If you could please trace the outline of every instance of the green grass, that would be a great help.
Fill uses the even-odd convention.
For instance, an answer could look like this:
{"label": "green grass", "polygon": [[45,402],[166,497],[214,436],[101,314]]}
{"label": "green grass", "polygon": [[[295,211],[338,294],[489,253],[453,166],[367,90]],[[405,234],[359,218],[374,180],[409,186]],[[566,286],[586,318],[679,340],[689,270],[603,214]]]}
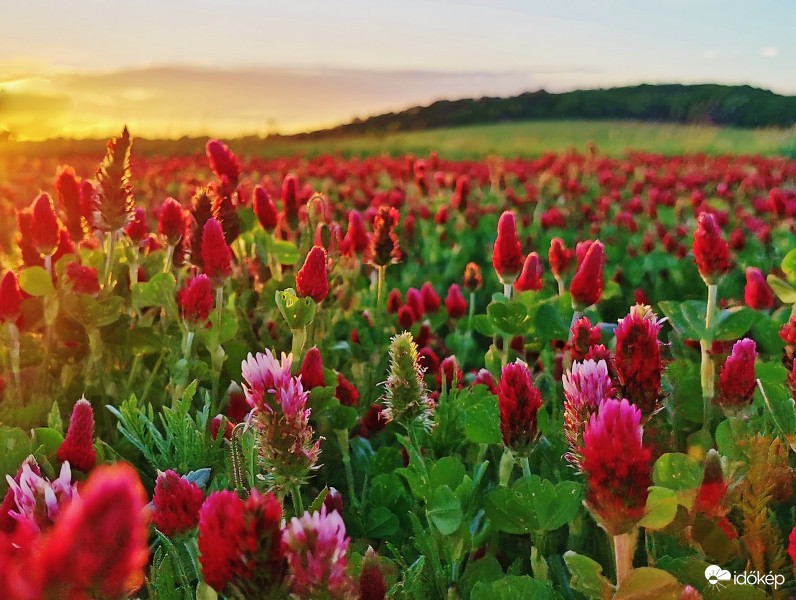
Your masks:
{"label": "green grass", "polygon": [[[425,155],[434,149],[444,158],[459,159],[498,155],[509,157],[535,157],[549,151],[562,151],[571,148],[584,151],[588,142],[594,142],[601,153],[616,156],[628,149],[642,150],[670,155],[700,152],[716,155],[726,153],[796,156],[796,131],[792,129],[742,129],[701,125],[684,125],[621,121],[585,121],[565,120],[492,124],[338,139],[316,139],[312,140],[243,138],[236,140],[226,140],[237,154],[275,157],[302,154],[310,156],[327,153],[340,153],[344,155],[405,154]],[[101,140],[53,140],[45,142],[10,143],[0,144],[0,154],[25,154],[35,156],[64,156],[75,153],[103,154],[105,142]],[[180,140],[137,140],[135,152],[141,155],[177,155],[203,153],[206,138],[184,138]]]}
{"label": "green grass", "polygon": [[695,125],[658,124],[634,122],[560,121],[537,121],[530,122],[494,124],[391,134],[342,140],[314,140],[302,142],[287,140],[274,145],[264,144],[261,150],[262,155],[304,153],[311,154],[340,151],[345,154],[410,153],[423,155],[434,149],[442,156],[453,158],[479,157],[491,154],[506,156],[534,157],[549,151],[562,151],[572,147],[584,151],[588,142],[593,142],[602,153],[618,155],[630,148],[672,155],[686,153],[703,152],[711,154],[740,153],[781,154],[796,141],[795,131],[778,129],[740,129]]}

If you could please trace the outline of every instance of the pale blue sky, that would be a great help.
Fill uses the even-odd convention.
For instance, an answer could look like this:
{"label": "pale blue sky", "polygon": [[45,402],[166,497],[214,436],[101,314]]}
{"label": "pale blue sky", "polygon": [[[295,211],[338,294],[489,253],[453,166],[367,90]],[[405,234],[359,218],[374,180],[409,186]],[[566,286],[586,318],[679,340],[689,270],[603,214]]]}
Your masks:
{"label": "pale blue sky", "polygon": [[[553,91],[649,82],[699,82],[744,83],[796,95],[796,1],[681,0],[654,2],[615,0],[556,0],[543,2],[450,0],[385,2],[347,1],[283,1],[137,0],[133,2],[27,0],[0,11],[0,85],[11,80],[38,93],[70,95],[71,106],[84,107],[86,98],[70,91],[80,78],[155,67],[200,68],[215,76],[222,72],[265,78],[276,87],[284,84],[274,71],[306,82],[306,90],[319,88],[352,110],[301,119],[275,105],[267,118],[287,130],[403,107],[441,97],[490,94],[499,95],[543,87]],[[143,96],[173,93],[140,83],[125,92],[130,103]],[[382,98],[368,87],[395,87],[399,77],[401,88]],[[104,100],[95,94],[95,105],[114,104],[112,89],[106,89]],[[359,72],[346,83],[334,75],[342,70]],[[252,117],[262,121],[265,113],[256,110]],[[372,95],[357,102],[344,99]]]}

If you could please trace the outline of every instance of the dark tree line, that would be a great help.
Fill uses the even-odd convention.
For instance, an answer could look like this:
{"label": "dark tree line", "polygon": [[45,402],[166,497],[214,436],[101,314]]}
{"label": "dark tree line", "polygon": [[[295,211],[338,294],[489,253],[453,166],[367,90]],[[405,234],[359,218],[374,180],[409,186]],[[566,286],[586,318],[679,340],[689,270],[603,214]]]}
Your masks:
{"label": "dark tree line", "polygon": [[425,107],[416,107],[397,113],[387,113],[320,131],[296,136],[329,137],[344,135],[379,134],[442,127],[528,120],[575,119],[604,120],[635,120],[660,122],[709,124],[752,128],[761,127],[789,127],[796,123],[796,96],[781,96],[770,91],[748,86],[700,85],[682,85],[678,84],[656,85],[644,84],[639,86],[574,91],[555,94],[542,90],[507,98],[486,97],[478,99],[442,100]]}

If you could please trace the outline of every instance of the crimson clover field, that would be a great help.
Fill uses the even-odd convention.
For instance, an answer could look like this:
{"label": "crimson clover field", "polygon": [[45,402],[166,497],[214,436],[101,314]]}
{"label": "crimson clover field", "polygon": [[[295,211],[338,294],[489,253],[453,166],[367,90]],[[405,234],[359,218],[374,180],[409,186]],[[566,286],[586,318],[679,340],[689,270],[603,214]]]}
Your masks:
{"label": "crimson clover field", "polygon": [[[0,185],[0,473],[0,584],[5,599],[363,599],[745,599],[794,597],[796,548],[794,361],[796,354],[796,161],[776,156],[630,153],[609,157],[594,146],[525,159],[495,157],[454,161],[435,154],[258,158],[211,139],[202,155],[140,156],[126,128],[100,156],[2,157]],[[757,572],[757,585],[732,580],[711,584],[704,573],[711,564],[733,573]]]}

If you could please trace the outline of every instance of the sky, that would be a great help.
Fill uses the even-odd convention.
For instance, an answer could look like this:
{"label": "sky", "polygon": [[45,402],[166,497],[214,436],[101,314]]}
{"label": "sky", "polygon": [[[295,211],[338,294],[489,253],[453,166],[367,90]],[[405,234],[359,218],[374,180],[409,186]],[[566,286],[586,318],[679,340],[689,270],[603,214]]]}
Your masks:
{"label": "sky", "polygon": [[511,95],[542,88],[553,91],[658,82],[747,84],[796,95],[796,3],[792,0],[554,0],[492,0],[312,1],[214,0],[137,0],[133,2],[28,0],[0,7],[0,131],[7,129],[23,140],[58,136],[108,137],[127,124],[135,135],[151,137],[267,135],[311,130],[446,98]]}

